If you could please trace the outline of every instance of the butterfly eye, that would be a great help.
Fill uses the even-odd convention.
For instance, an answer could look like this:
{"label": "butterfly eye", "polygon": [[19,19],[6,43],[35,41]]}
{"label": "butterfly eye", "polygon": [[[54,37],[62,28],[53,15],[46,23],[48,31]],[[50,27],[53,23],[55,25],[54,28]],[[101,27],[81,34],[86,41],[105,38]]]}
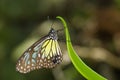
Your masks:
{"label": "butterfly eye", "polygon": [[45,36],[36,42],[29,48],[28,48],[18,60],[17,64],[16,65],[16,70],[20,72],[21,73],[27,73],[33,70],[39,69],[42,68],[53,68],[57,66],[57,64],[61,63],[62,59],[62,53],[58,43],[57,40],[58,39],[57,32],[52,28],[48,34],[49,35]]}

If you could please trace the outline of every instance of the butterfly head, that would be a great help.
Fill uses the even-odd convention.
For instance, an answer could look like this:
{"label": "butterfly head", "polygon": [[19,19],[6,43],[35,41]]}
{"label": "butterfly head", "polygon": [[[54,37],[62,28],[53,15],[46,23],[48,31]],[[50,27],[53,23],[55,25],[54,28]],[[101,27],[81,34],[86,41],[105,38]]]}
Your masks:
{"label": "butterfly head", "polygon": [[55,39],[53,40],[57,40],[58,39],[57,32],[58,31],[55,31],[52,27],[49,33],[50,38]]}

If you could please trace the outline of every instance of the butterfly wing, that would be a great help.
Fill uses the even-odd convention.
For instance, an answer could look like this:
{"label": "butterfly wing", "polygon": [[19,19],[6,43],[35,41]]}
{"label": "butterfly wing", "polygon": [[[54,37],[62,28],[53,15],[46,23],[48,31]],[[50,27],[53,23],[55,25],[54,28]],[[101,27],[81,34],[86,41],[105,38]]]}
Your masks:
{"label": "butterfly wing", "polygon": [[16,70],[20,72],[21,73],[27,73],[33,70],[41,68],[52,68],[54,67],[62,61],[62,55],[61,50],[57,41],[57,39],[52,39],[54,38],[49,37],[49,35],[48,35],[44,37],[39,40],[35,43],[23,53],[23,54],[19,59],[16,66]]}

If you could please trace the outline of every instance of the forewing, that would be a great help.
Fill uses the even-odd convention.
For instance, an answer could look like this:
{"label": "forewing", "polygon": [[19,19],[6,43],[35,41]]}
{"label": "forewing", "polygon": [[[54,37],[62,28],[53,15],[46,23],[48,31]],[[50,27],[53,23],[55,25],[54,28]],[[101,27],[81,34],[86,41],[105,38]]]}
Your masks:
{"label": "forewing", "polygon": [[27,73],[33,70],[41,68],[52,68],[54,67],[62,61],[62,55],[61,50],[57,41],[58,40],[56,40],[49,38],[49,36],[48,36],[46,37],[45,37],[38,41],[25,51],[21,57],[19,59],[16,66],[16,70],[20,72],[21,73]]}
{"label": "forewing", "polygon": [[36,42],[24,52],[22,56],[18,59],[16,66],[16,70],[20,72],[21,73],[26,73],[31,71],[35,69],[41,68],[41,66],[38,66],[37,60],[39,55],[40,55],[41,47],[44,42],[48,39],[48,36],[46,36],[42,38]]}

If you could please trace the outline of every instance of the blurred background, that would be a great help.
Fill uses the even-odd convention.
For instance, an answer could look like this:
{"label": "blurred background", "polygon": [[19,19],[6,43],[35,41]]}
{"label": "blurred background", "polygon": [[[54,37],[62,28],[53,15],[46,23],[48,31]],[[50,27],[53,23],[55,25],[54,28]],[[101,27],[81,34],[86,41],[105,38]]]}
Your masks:
{"label": "blurred background", "polygon": [[[0,0],[0,79],[3,80],[87,80],[80,74],[79,74],[72,64],[68,56],[65,40],[64,30],[58,33],[59,39],[59,43],[63,53],[64,57],[63,61],[60,65],[53,69],[41,69],[33,71],[27,74],[21,74],[18,72],[16,72],[16,63],[18,59],[27,48],[36,41],[40,38],[48,33],[51,27],[51,25],[54,21],[54,23],[52,27],[56,30],[63,28],[63,26],[60,21],[55,18],[57,15],[62,16],[66,20],[68,24],[69,30],[74,48],[78,54],[82,59],[85,63],[98,73],[105,77],[109,80],[119,80],[120,78],[120,0]],[[47,17],[47,16],[49,16],[49,21]]]}

